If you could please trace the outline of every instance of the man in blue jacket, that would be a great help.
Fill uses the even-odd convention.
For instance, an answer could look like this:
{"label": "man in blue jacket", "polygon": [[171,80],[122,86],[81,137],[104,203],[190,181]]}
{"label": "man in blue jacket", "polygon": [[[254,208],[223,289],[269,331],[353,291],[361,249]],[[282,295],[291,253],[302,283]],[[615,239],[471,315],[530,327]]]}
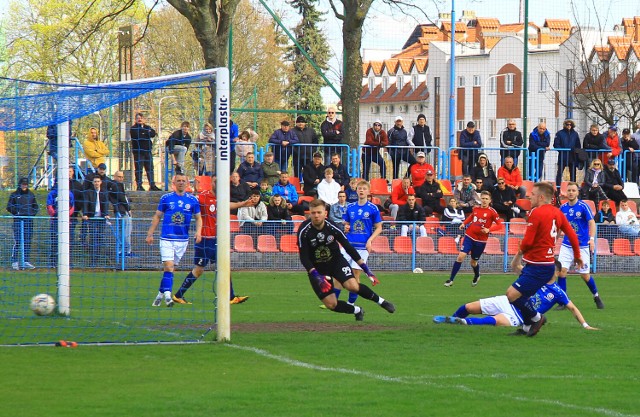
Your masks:
{"label": "man in blue jacket", "polygon": [[271,150],[274,154],[274,160],[280,167],[282,171],[287,170],[289,158],[293,153],[293,145],[299,143],[298,136],[291,131],[289,121],[283,120],[281,123],[281,128],[274,131],[274,132],[269,139],[269,143],[272,144]]}
{"label": "man in blue jacket", "polygon": [[558,167],[556,175],[556,185],[560,186],[565,168],[569,167],[570,181],[575,182],[576,174],[576,163],[577,165],[575,150],[577,149],[581,149],[581,145],[579,136],[575,130],[575,125],[574,121],[570,119],[566,119],[563,124],[563,128],[557,132],[554,139],[553,146],[556,149],[566,149],[564,150],[558,151],[558,158],[557,163]]}
{"label": "man in blue jacket", "polygon": [[[551,143],[549,130],[548,132],[545,122],[540,122],[537,127],[533,129],[529,136],[528,147],[531,164],[530,168],[531,178],[535,181],[539,181],[543,179],[544,163],[545,154],[550,148]],[[534,154],[536,157],[535,161],[533,158]]]}
{"label": "man in blue jacket", "polygon": [[466,148],[460,150],[460,158],[462,161],[462,165],[463,175],[470,175],[472,172],[478,157],[478,149],[482,147],[482,142],[480,134],[476,129],[476,124],[472,121],[467,122],[467,128],[460,133],[460,148]]}

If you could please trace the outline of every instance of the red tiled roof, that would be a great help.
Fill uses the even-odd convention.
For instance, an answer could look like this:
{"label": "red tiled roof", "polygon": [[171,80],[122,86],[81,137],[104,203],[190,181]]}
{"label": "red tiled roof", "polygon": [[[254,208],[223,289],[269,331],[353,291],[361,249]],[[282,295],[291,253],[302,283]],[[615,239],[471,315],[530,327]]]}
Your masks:
{"label": "red tiled roof", "polygon": [[426,45],[419,41],[406,48],[402,51],[392,56],[392,58],[412,58],[416,56],[424,55],[428,55],[428,44]]}
{"label": "red tiled roof", "polygon": [[506,24],[502,25],[498,28],[499,32],[510,32],[508,33],[518,32],[524,29],[524,24],[520,23],[514,23],[512,24]]}
{"label": "red tiled roof", "polygon": [[404,74],[407,74],[411,72],[413,61],[412,59],[399,59],[399,64],[401,69]]}
{"label": "red tiled roof", "polygon": [[360,103],[364,104],[383,103],[393,103],[411,101],[422,101],[428,98],[429,94],[427,89],[426,82],[422,82],[414,91],[411,87],[411,83],[406,83],[399,92],[395,84],[392,86],[383,94],[382,93],[381,85],[377,85],[371,94],[368,94],[368,86],[363,87],[361,95]]}
{"label": "red tiled roof", "polygon": [[387,70],[388,75],[395,75],[397,71],[398,65],[398,60],[396,59],[388,59],[382,62],[384,62],[384,66]]}
{"label": "red tiled roof", "polygon": [[545,19],[544,27],[548,27],[550,30],[554,31],[567,31],[571,30],[571,24],[569,20],[570,19]]}
{"label": "red tiled roof", "polygon": [[414,59],[414,64],[417,70],[417,71],[421,73],[426,71],[427,66],[428,62],[428,58],[422,59],[416,59],[418,58]]}
{"label": "red tiled roof", "polygon": [[374,74],[378,76],[381,75],[384,67],[384,62],[382,61],[370,61],[370,64]]}
{"label": "red tiled roof", "polygon": [[[463,22],[456,22],[455,25],[455,29],[456,33],[465,33],[467,30],[467,25]],[[443,21],[441,25],[441,29],[446,32],[450,32],[451,30],[451,22],[449,21]]]}
{"label": "red tiled roof", "polygon": [[496,29],[500,27],[500,23],[499,19],[495,18],[481,18],[479,16],[476,20],[478,26],[482,26],[483,29]]}

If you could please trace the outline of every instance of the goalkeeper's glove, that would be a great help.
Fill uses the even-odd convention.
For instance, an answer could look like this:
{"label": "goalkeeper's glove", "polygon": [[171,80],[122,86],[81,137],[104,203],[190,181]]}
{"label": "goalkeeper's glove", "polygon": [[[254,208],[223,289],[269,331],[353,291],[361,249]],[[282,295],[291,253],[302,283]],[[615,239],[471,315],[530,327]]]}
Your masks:
{"label": "goalkeeper's glove", "polygon": [[375,286],[380,283],[379,281],[373,273],[368,267],[365,262],[359,266],[362,268],[363,272],[364,271],[371,281],[373,286]]}
{"label": "goalkeeper's glove", "polygon": [[309,271],[309,276],[317,281],[322,292],[325,293],[330,291],[332,287],[330,282],[326,279],[326,277],[320,274],[319,274],[317,270],[313,269],[310,273]]}

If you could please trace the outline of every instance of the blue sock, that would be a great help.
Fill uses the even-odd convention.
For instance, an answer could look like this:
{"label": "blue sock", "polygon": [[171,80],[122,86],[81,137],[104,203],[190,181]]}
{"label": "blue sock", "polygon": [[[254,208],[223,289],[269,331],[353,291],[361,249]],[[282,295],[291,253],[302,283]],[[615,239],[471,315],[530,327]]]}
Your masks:
{"label": "blue sock", "polygon": [[358,294],[356,293],[349,292],[348,303],[350,304],[354,304],[356,301],[358,297]]}
{"label": "blue sock", "polygon": [[173,281],[173,272],[169,272],[165,271],[162,278],[160,285],[159,291],[162,292],[168,291],[172,291]]}
{"label": "blue sock", "polygon": [[192,272],[190,272],[185,279],[182,284],[180,288],[176,293],[175,296],[178,298],[183,298],[184,293],[193,285],[197,279],[198,278],[194,276]]}
{"label": "blue sock", "polygon": [[336,297],[336,299],[338,299],[340,295],[341,291],[342,290],[338,289],[334,288],[334,293]]}
{"label": "blue sock", "polygon": [[477,266],[472,266],[473,271],[474,273],[474,277],[479,277],[480,273],[479,264],[475,265]]}
{"label": "blue sock", "polygon": [[466,304],[462,304],[458,309],[453,315],[454,317],[465,318],[469,315],[469,314],[466,308]]}
{"label": "blue sock", "polygon": [[486,317],[482,317],[466,318],[467,325],[488,325],[495,326],[496,324],[496,319],[492,316],[488,316]]}
{"label": "blue sock", "polygon": [[558,286],[564,291],[566,292],[567,290],[566,277],[558,277],[557,282],[558,282]]}
{"label": "blue sock", "polygon": [[598,292],[596,284],[594,278],[591,276],[588,282],[586,282],[587,285],[593,295],[596,295]]}
{"label": "blue sock", "polygon": [[233,287],[232,281],[230,278],[230,299],[231,301],[234,297],[235,299],[235,293]]}
{"label": "blue sock", "polygon": [[461,267],[462,264],[463,263],[455,261],[453,266],[449,280],[453,281],[456,275],[459,271]]}

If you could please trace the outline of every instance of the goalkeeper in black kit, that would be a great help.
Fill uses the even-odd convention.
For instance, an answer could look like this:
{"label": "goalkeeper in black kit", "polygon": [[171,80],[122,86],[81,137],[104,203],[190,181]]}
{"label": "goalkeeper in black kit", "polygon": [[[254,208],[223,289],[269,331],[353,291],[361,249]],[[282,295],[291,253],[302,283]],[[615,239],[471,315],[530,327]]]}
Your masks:
{"label": "goalkeeper in black kit", "polygon": [[337,299],[334,293],[334,280],[338,281],[344,288],[351,292],[356,293],[363,298],[376,302],[389,313],[395,312],[395,306],[378,295],[365,285],[358,283],[348,262],[341,254],[339,243],[343,247],[352,259],[359,264],[362,269],[376,285],[378,281],[358,253],[349,242],[341,230],[331,221],[326,220],[327,214],[325,202],[317,199],[310,202],[310,219],[303,222],[298,231],[298,244],[301,262],[308,273],[310,283],[317,296],[329,310],[340,313],[354,314],[356,321],[362,321],[364,317],[364,310],[360,307]]}

